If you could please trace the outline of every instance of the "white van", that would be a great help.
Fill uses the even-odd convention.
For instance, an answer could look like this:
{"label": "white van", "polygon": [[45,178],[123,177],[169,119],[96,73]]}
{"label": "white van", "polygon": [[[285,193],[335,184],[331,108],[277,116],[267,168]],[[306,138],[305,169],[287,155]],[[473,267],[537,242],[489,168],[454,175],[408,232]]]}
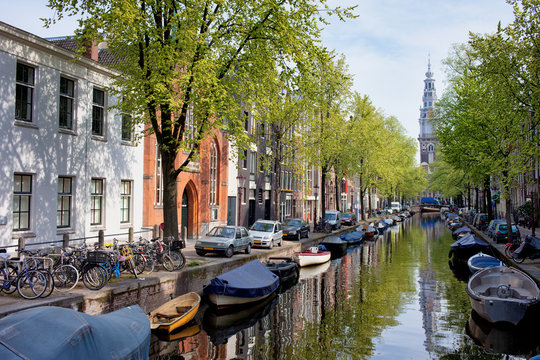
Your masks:
{"label": "white van", "polygon": [[340,229],[341,227],[341,217],[342,215],[340,211],[331,210],[325,212],[325,219],[330,225],[332,230]]}
{"label": "white van", "polygon": [[401,206],[399,202],[391,202],[391,208],[393,212],[400,212],[401,210]]}

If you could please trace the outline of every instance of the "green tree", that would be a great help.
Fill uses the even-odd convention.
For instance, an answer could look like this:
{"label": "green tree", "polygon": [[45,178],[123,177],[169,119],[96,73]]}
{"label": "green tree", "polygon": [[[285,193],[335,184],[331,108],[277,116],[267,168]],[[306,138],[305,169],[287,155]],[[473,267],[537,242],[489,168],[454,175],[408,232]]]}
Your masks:
{"label": "green tree", "polygon": [[[47,20],[46,25],[51,25],[64,16],[81,16],[76,34],[81,44],[81,52],[85,50],[84,44],[105,41],[118,62],[112,65],[119,72],[110,91],[115,92],[124,100],[121,105],[124,111],[134,114],[134,118],[151,125],[148,132],[155,134],[161,155],[164,187],[164,235],[178,237],[177,192],[176,178],[199,154],[200,142],[214,130],[226,128],[230,139],[240,145],[247,142],[241,120],[242,107],[249,103],[252,95],[251,79],[260,77],[258,71],[269,67],[268,62],[278,60],[283,68],[307,60],[306,51],[320,35],[320,8],[328,9],[324,0],[263,0],[252,2],[233,0],[180,1],[176,0],[121,0],[83,1],[49,0],[48,6],[56,12],[56,18]],[[349,9],[336,9],[328,13],[335,13],[344,18],[350,15]],[[268,58],[260,55],[266,53],[274,54]],[[189,155],[179,156],[185,152]]]}

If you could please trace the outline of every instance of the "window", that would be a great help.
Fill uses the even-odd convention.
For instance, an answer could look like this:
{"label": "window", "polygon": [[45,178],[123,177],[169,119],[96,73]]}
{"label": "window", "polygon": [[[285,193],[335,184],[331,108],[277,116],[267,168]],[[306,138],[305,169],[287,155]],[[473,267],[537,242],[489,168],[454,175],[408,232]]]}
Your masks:
{"label": "window", "polygon": [[194,111],[193,104],[189,104],[187,108],[186,115],[185,127],[183,136],[183,140],[186,144],[184,150],[193,149],[196,129],[194,118]]}
{"label": "window", "polygon": [[29,66],[17,62],[16,77],[16,88],[15,111],[15,119],[32,122],[33,92],[35,83],[35,69]]}
{"label": "window", "polygon": [[32,191],[32,175],[14,174],[14,181],[13,204],[13,231],[22,231],[30,229],[31,201]]}
{"label": "window", "polygon": [[242,163],[242,167],[243,169],[247,169],[248,156],[248,152],[249,151],[245,150],[243,152],[243,158],[241,159]]}
{"label": "window", "polygon": [[244,118],[244,128],[247,133],[249,126],[249,113],[246,111],[243,112]]}
{"label": "window", "polygon": [[257,157],[257,153],[253,151],[251,151],[250,154],[250,170],[249,168],[250,174],[250,179],[251,181],[255,180],[255,173],[257,166],[256,162],[257,163],[256,159]]}
{"label": "window", "polygon": [[130,115],[126,114],[122,114],[122,131],[121,138],[123,141],[127,141],[129,142],[133,141],[132,121],[132,117]]}
{"label": "window", "polygon": [[120,222],[123,224],[130,223],[131,221],[131,215],[132,193],[132,181],[126,180],[121,180],[121,218]]}
{"label": "window", "polygon": [[74,104],[74,87],[75,85],[74,81],[63,77],[60,77],[60,88],[59,117],[59,127],[65,129],[73,129],[73,120],[74,116],[73,112]]}
{"label": "window", "polygon": [[58,180],[57,212],[57,228],[66,228],[70,227],[72,196],[72,177],[59,177]]}
{"label": "window", "polygon": [[217,147],[214,141],[211,145],[210,160],[210,177],[209,184],[210,188],[209,201],[209,205],[216,205],[217,201],[217,175],[218,177],[217,168]]}
{"label": "window", "polygon": [[262,204],[263,202],[263,191],[264,190],[260,189],[258,191],[258,200],[259,204]]}
{"label": "window", "polygon": [[155,150],[156,155],[155,158],[155,168],[154,177],[155,181],[154,185],[155,195],[154,206],[162,206],[163,202],[163,193],[162,189],[163,189],[162,166],[162,162],[160,150],[156,139]]}
{"label": "window", "polygon": [[434,150],[434,148],[433,144],[429,144],[428,147],[428,152],[433,152]]}
{"label": "window", "polygon": [[105,95],[104,91],[93,88],[93,96],[92,119],[92,135],[103,136],[104,134],[104,115],[105,99]]}
{"label": "window", "polygon": [[103,215],[104,193],[104,179],[91,179],[91,202],[90,217],[91,215],[90,225],[103,225]]}
{"label": "window", "polygon": [[241,202],[242,204],[246,204],[247,200],[247,192],[245,187],[241,187],[240,190]]}

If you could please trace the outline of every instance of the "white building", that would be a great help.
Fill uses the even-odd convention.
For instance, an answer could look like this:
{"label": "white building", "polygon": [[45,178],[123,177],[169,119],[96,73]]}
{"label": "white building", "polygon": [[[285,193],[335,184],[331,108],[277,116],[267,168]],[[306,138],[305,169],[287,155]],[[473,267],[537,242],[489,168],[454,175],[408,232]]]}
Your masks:
{"label": "white building", "polygon": [[24,237],[27,244],[61,240],[65,233],[72,239],[96,237],[100,229],[107,235],[126,233],[131,226],[138,232],[142,224],[143,145],[133,141],[133,133],[128,125],[130,117],[107,108],[116,103],[116,99],[108,95],[106,88],[110,83],[111,71],[97,60],[101,59],[95,46],[91,55],[95,60],[85,57],[75,61],[73,52],[46,40],[0,22],[0,165],[0,247],[16,245],[18,238]]}
{"label": "white building", "polygon": [[424,89],[422,99],[422,105],[420,108],[420,116],[419,121],[420,129],[420,133],[418,138],[420,150],[420,161],[422,166],[427,166],[435,160],[435,149],[438,143],[435,131],[436,121],[434,117],[434,109],[437,98],[435,83],[431,69],[430,63],[428,60],[428,70],[425,74],[426,78],[424,80]]}

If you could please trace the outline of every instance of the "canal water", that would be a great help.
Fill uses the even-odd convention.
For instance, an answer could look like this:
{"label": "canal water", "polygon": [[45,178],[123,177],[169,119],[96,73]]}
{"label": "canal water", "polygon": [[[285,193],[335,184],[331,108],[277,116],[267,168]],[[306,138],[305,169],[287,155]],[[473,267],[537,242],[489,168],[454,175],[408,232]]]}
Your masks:
{"label": "canal water", "polygon": [[465,291],[467,274],[449,264],[448,253],[452,241],[451,234],[437,213],[430,216],[418,214],[387,230],[377,241],[349,248],[345,256],[316,267],[302,268],[298,283],[263,303],[231,313],[217,313],[211,308],[203,306],[194,321],[180,332],[165,336],[152,335],[150,359],[486,359],[527,359],[540,352],[540,333],[537,326],[527,324],[516,327],[494,327],[471,312],[469,299]]}

